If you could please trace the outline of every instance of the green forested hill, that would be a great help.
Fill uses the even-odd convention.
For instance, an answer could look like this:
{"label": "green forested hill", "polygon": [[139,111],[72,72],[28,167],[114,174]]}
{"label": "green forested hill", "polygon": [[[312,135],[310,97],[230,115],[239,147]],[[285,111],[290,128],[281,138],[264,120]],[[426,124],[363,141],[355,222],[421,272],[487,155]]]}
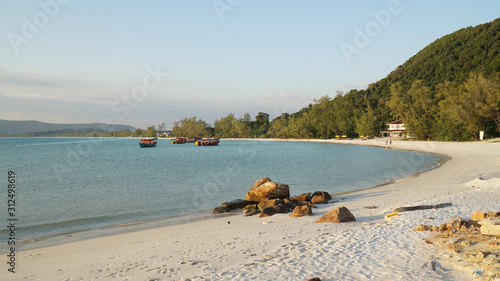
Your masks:
{"label": "green forested hill", "polygon": [[402,120],[417,139],[464,140],[477,137],[480,131],[485,131],[487,137],[500,136],[500,19],[497,20],[474,27],[467,27],[445,36],[430,44],[384,78],[363,90],[352,90],[347,93],[339,93],[333,98],[325,96],[298,112],[290,115],[284,114],[271,122],[268,135],[272,137],[327,138],[345,135],[349,137],[366,136],[377,136],[387,123],[398,119]]}
{"label": "green forested hill", "polygon": [[[485,131],[487,137],[495,137],[500,135],[500,18],[494,21],[473,27],[464,28],[443,37],[430,44],[378,82],[369,85],[367,89],[350,91],[346,93],[338,92],[335,97],[324,96],[295,113],[285,113],[269,122],[267,114],[260,112],[255,121],[250,121],[248,114],[243,118],[237,118],[232,114],[215,121],[214,127],[201,125],[202,135],[213,135],[221,137],[264,137],[287,138],[331,138],[339,136],[355,137],[362,136],[378,136],[381,130],[385,129],[386,123],[396,120],[403,120],[407,129],[416,139],[464,140],[477,138],[480,131]],[[184,132],[188,126],[179,121],[172,130],[174,134]]]}
{"label": "green forested hill", "polygon": [[470,27],[464,28],[438,39],[423,49],[392,72],[385,78],[372,85],[372,94],[383,96],[388,96],[390,85],[400,81],[403,87],[409,87],[414,80],[422,80],[425,86],[434,89],[437,85],[446,81],[453,81],[457,83],[462,83],[469,78],[470,72],[481,73],[485,75],[489,75],[500,72],[500,19],[474,27]]}

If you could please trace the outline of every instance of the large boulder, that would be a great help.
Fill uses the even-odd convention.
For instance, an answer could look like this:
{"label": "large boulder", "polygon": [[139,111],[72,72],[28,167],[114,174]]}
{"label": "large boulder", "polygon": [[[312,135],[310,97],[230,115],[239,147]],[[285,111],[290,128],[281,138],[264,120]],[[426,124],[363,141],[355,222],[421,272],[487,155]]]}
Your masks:
{"label": "large boulder", "polygon": [[474,221],[479,221],[485,219],[485,214],[481,211],[475,211],[472,215],[471,220]]}
{"label": "large boulder", "polygon": [[268,199],[284,199],[290,197],[289,186],[285,184],[276,183],[272,182],[269,178],[265,177],[255,182],[253,186],[250,189],[245,196],[245,200],[250,201],[260,202],[267,198]]}
{"label": "large boulder", "polygon": [[354,216],[346,207],[342,206],[334,209],[325,214],[317,220],[314,222],[319,223],[323,223],[330,222],[334,223],[347,222],[354,221],[356,220]]}
{"label": "large boulder", "polygon": [[328,200],[330,200],[332,199],[331,195],[327,192],[323,191],[315,191],[311,196],[311,202],[314,204],[327,204]]}
{"label": "large boulder", "polygon": [[500,219],[485,219],[478,222],[481,226],[480,230],[482,235],[490,235],[500,237]]}
{"label": "large boulder", "polygon": [[311,193],[309,192],[307,193],[303,193],[303,194],[292,197],[289,199],[299,202],[304,202],[311,201]]}
{"label": "large boulder", "polygon": [[308,216],[313,215],[313,213],[311,207],[308,205],[304,205],[300,206],[296,206],[293,210],[292,214],[289,217],[296,218],[304,216]]}

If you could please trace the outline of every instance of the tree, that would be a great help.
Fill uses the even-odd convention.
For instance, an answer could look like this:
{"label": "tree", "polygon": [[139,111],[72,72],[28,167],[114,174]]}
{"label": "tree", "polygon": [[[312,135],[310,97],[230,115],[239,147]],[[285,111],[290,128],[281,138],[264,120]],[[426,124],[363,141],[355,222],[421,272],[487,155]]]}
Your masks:
{"label": "tree", "polygon": [[165,123],[164,122],[160,124],[159,124],[157,128],[158,133],[163,133],[167,131]]}
{"label": "tree", "polygon": [[145,137],[157,137],[157,130],[156,130],[154,125],[153,125],[149,127],[148,127],[145,132],[143,132],[142,136]]}
{"label": "tree", "polygon": [[314,100],[315,103],[310,113],[314,119],[313,123],[316,130],[316,137],[326,138],[330,138],[334,132],[334,117],[332,101],[330,97],[326,95],[317,100]]}
{"label": "tree", "polygon": [[267,132],[269,128],[269,114],[261,112],[260,111],[256,117],[255,116],[255,121],[251,122],[252,132],[254,136],[262,136],[267,133]]}
{"label": "tree", "polygon": [[249,113],[245,113],[243,116],[243,122],[245,122],[250,123],[251,121],[251,117]]}
{"label": "tree", "polygon": [[236,134],[233,130],[233,123],[237,121],[233,113],[229,113],[228,116],[220,118],[214,122],[214,130],[215,134],[219,137],[227,138],[238,137],[234,135]]}
{"label": "tree", "polygon": [[377,123],[377,118],[371,106],[368,106],[368,107],[359,118],[356,118],[356,127],[355,131],[358,135],[363,136],[368,136],[372,137],[376,135],[377,135],[378,131]]}
{"label": "tree", "polygon": [[301,117],[293,118],[289,118],[287,127],[286,132],[288,136],[296,138],[302,138],[306,139],[315,137],[315,132],[313,127],[312,124],[312,119],[307,111],[300,116]]}
{"label": "tree", "polygon": [[391,98],[387,104],[391,110],[394,118],[403,120],[407,129],[414,134],[416,139],[426,139],[432,137],[435,127],[435,123],[437,111],[437,102],[432,91],[428,87],[424,86],[422,80],[417,80],[412,83],[411,89],[407,90],[403,89],[400,83],[398,83],[391,85]]}
{"label": "tree", "polygon": [[497,133],[500,132],[500,79],[496,76],[488,78],[481,74],[471,74],[468,80],[458,87],[454,87],[449,82],[441,84],[438,88],[439,94],[443,99],[439,104],[441,119],[457,125],[454,129],[463,133],[457,135],[446,131],[446,136],[451,136],[454,138],[463,139],[463,136],[471,135],[477,138],[480,130],[486,131],[490,127],[488,123],[493,123]]}
{"label": "tree", "polygon": [[185,117],[179,121],[175,121],[172,130],[172,134],[177,137],[206,137],[210,135],[210,128],[206,122],[202,120],[197,120],[197,117],[193,117],[189,118]]}
{"label": "tree", "polygon": [[134,131],[133,136],[134,137],[142,137],[143,131],[142,129],[138,128]]}
{"label": "tree", "polygon": [[[467,94],[474,102],[474,108],[479,116],[485,119],[485,123],[494,122],[498,133],[500,130],[500,80],[498,75],[487,78],[482,74],[478,74],[472,73],[464,85],[464,90]],[[481,129],[485,131],[486,124],[481,124]]]}
{"label": "tree", "polygon": [[243,118],[239,118],[233,122],[233,128],[232,128],[235,137],[244,138],[249,137],[251,136],[251,132],[250,123],[244,120],[246,119]]}
{"label": "tree", "polygon": [[283,113],[272,121],[270,124],[268,132],[269,135],[275,138],[288,138],[287,129],[289,113]]}
{"label": "tree", "polygon": [[344,96],[342,92],[338,91],[336,97],[332,100],[333,106],[333,110],[334,114],[333,116],[335,124],[335,135],[345,135],[350,136],[354,131],[355,125],[354,116],[353,114],[355,110],[355,103],[349,100],[350,96]]}

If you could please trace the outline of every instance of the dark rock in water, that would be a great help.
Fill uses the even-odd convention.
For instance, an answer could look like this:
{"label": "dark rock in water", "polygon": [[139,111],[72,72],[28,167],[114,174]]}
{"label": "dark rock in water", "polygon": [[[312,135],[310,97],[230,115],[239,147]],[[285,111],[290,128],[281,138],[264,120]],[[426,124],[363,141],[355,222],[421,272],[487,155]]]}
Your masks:
{"label": "dark rock in water", "polygon": [[285,184],[281,184],[272,182],[269,178],[265,177],[255,182],[253,186],[250,189],[245,196],[245,200],[249,201],[253,201],[260,202],[265,199],[284,199],[290,196],[289,190],[289,186]]}
{"label": "dark rock in water", "polygon": [[214,208],[213,212],[214,214],[218,214],[228,212],[230,212],[230,209],[226,207],[221,207],[223,206]]}
{"label": "dark rock in water", "polygon": [[298,206],[294,208],[292,213],[290,216],[294,218],[298,218],[299,217],[313,215],[313,213],[311,207],[308,205],[304,205],[302,206]]}
{"label": "dark rock in water", "polygon": [[221,204],[221,207],[226,207],[230,209],[231,210],[244,208],[249,205],[256,204],[257,202],[250,201],[239,199],[237,199],[229,202],[225,202]]}
{"label": "dark rock in water", "polygon": [[298,202],[311,201],[311,193],[309,192],[310,193],[306,193],[292,197],[290,199]]}
{"label": "dark rock in water", "polygon": [[309,279],[306,281],[321,281],[321,279],[317,277]]}
{"label": "dark rock in water", "polygon": [[346,207],[342,206],[334,209],[330,211],[317,220],[316,223],[320,223],[331,222],[335,223],[346,222],[354,221],[356,220],[354,216]]}
{"label": "dark rock in water", "polygon": [[327,192],[323,191],[315,191],[311,196],[311,202],[314,204],[327,204],[328,200],[330,200],[332,199],[331,195]]}

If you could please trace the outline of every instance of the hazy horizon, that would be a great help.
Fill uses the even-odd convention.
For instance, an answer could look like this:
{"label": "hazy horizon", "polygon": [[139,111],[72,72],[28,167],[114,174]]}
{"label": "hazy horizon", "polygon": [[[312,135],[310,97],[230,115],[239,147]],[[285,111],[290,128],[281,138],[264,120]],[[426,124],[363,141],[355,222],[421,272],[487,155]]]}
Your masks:
{"label": "hazy horizon", "polygon": [[266,1],[218,0],[189,3],[182,1],[105,1],[42,0],[35,2],[4,1],[0,13],[1,31],[0,49],[5,55],[0,63],[0,120],[35,120],[50,123],[91,123],[106,122],[144,128],[164,122],[170,129],[174,121],[187,117],[196,116],[210,124],[232,112],[237,118],[248,112],[253,117],[265,111],[273,118],[283,113],[293,113],[324,95],[335,96],[338,91],[362,89],[381,79],[433,41],[462,28],[490,22],[498,17],[500,2],[444,1],[439,2],[400,0],[362,2],[358,1]]}

